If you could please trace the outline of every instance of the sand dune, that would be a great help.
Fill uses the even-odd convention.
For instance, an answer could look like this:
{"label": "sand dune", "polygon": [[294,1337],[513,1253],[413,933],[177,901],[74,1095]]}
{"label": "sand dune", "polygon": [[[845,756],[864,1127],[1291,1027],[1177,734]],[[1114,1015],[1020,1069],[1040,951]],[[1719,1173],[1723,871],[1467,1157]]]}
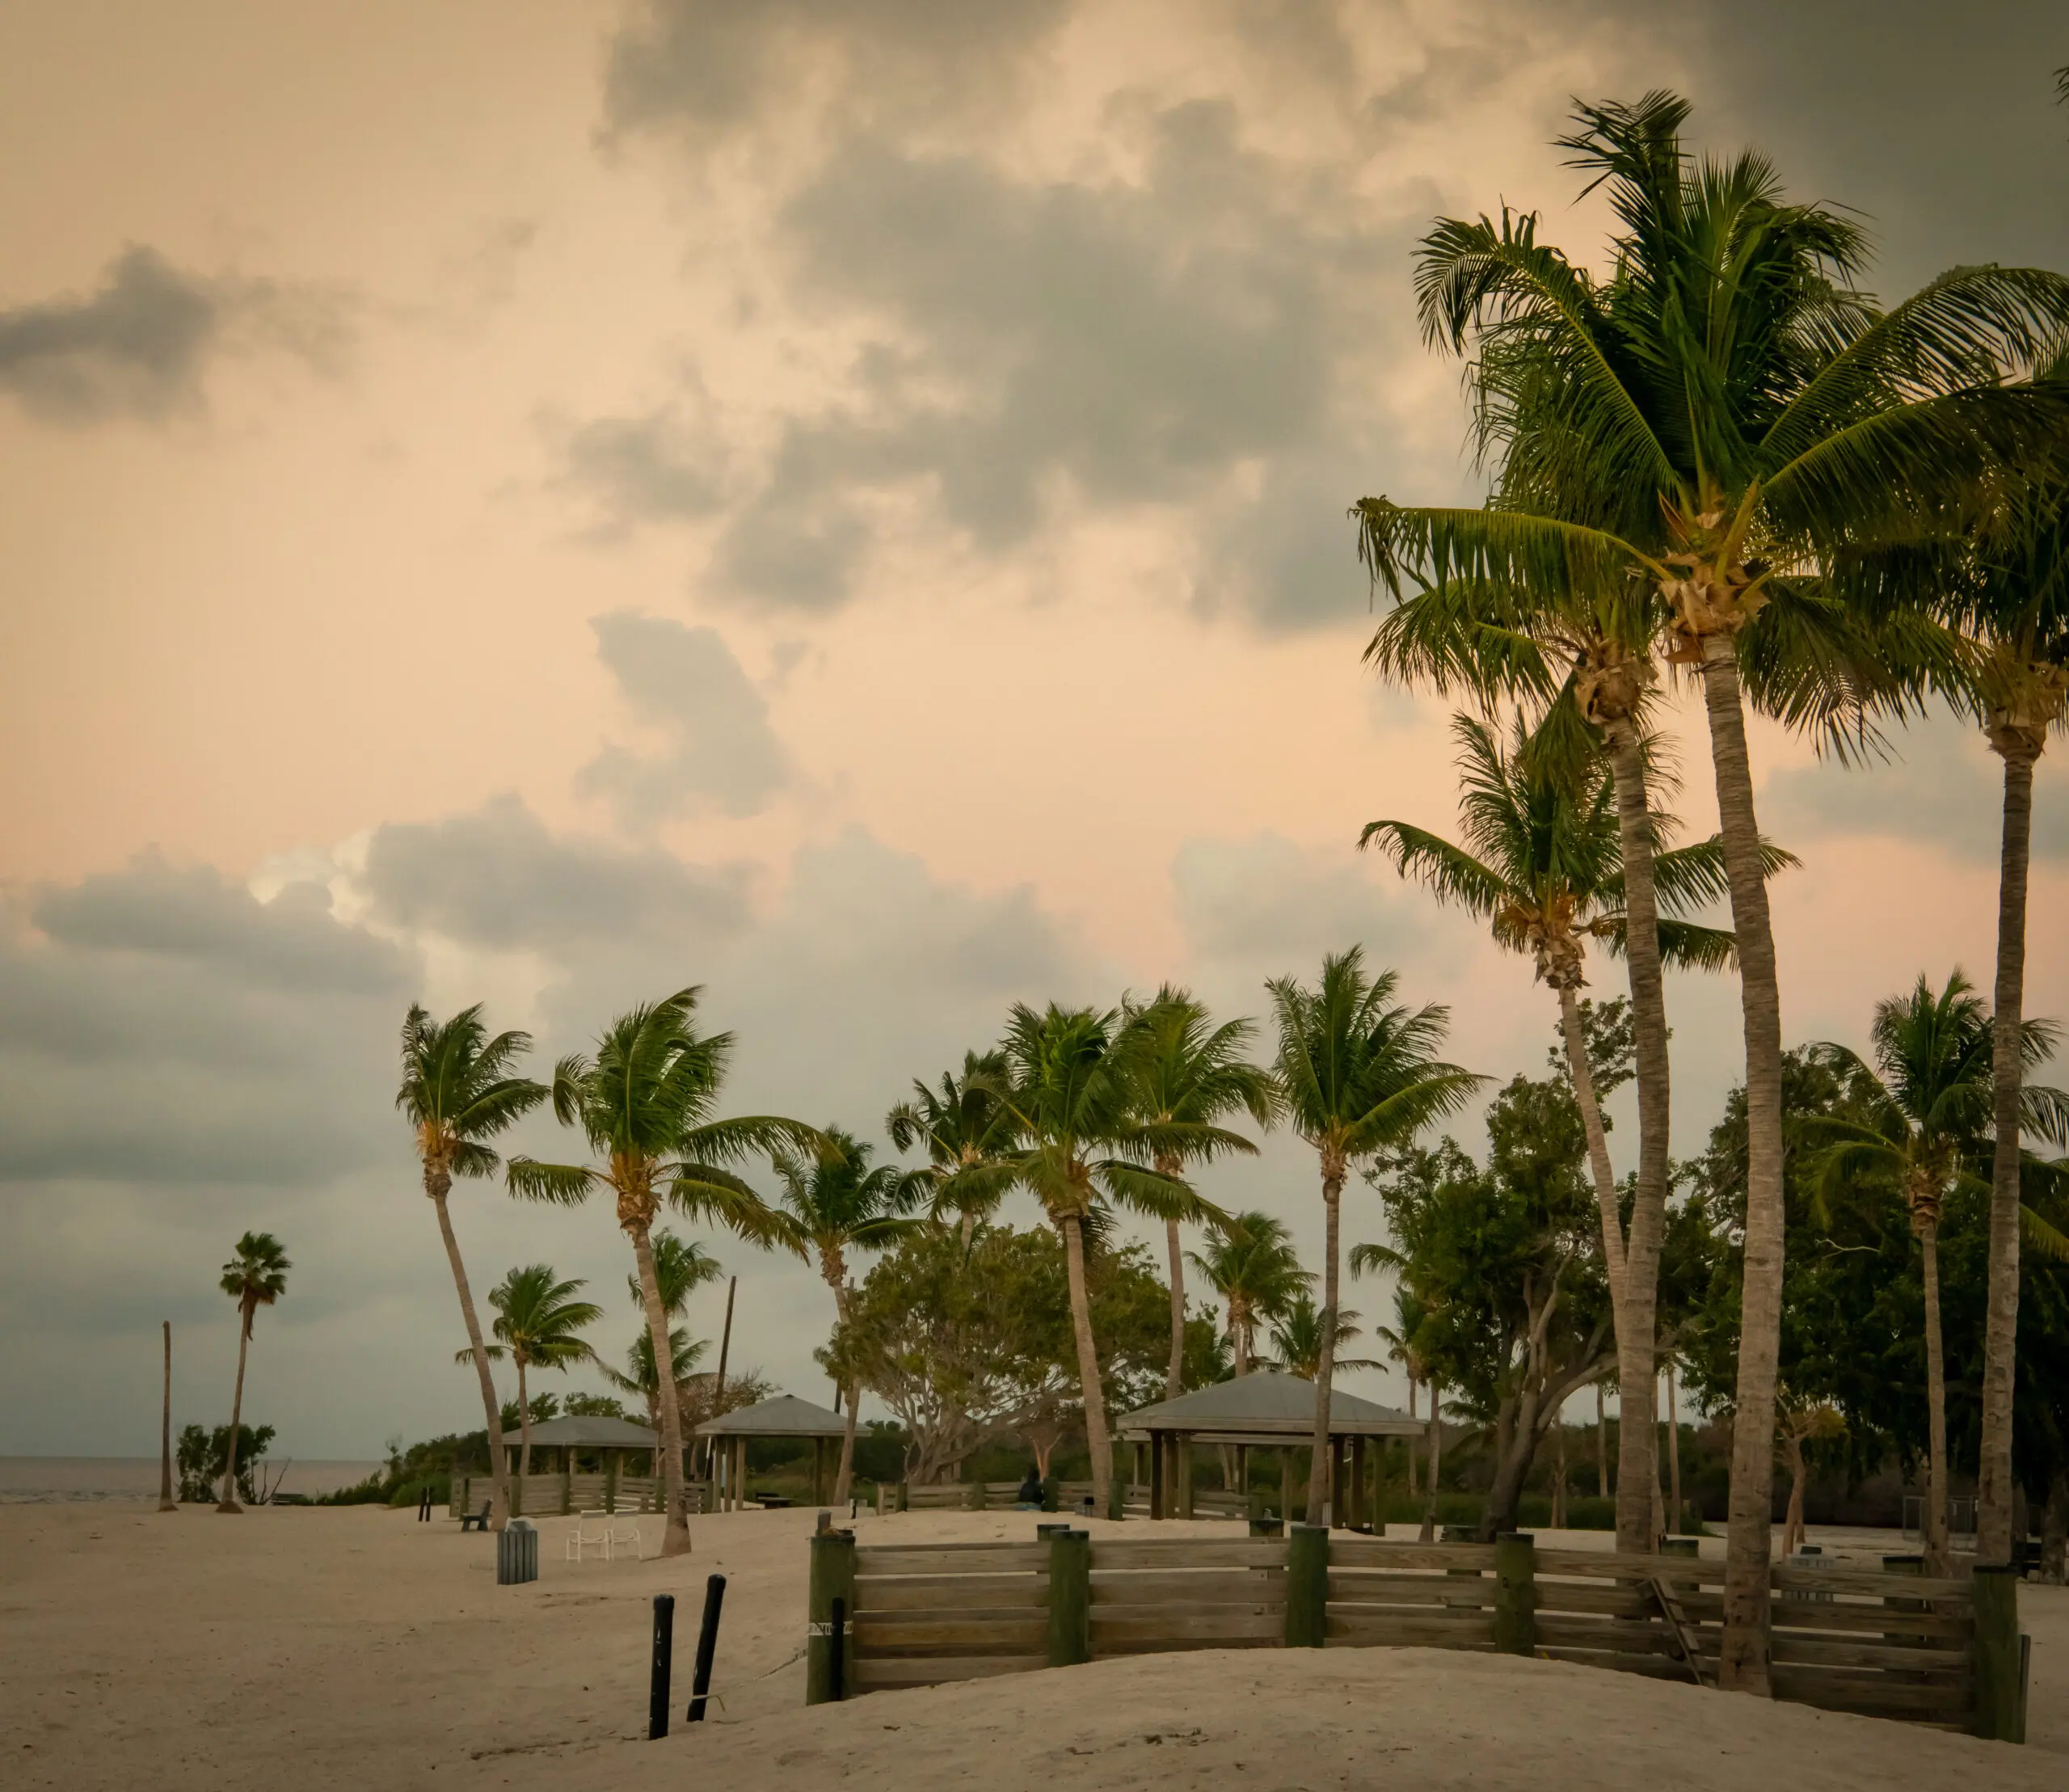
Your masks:
{"label": "sand dune", "polygon": [[[277,1510],[230,1517],[112,1504],[0,1508],[0,1725],[10,1787],[183,1792],[506,1785],[819,1788],[846,1781],[902,1791],[1207,1784],[1220,1788],[1366,1786],[1755,1789],[1942,1786],[1982,1773],[2008,1792],[2069,1783],[2069,1593],[2026,1588],[2026,1626],[2036,1634],[2032,1741],[2025,1750],[1557,1665],[1417,1651],[1253,1652],[1148,1658],[804,1709],[801,1660],[807,1512],[752,1513],[697,1521],[697,1551],[687,1561],[568,1564],[561,1558],[567,1520],[542,1521],[541,1581],[499,1589],[483,1539],[382,1510]],[[651,1596],[676,1593],[682,1680],[706,1574],[729,1575],[715,1722],[643,1739]],[[1028,1516],[939,1513],[859,1521],[860,1535],[938,1540],[1026,1536]]]}

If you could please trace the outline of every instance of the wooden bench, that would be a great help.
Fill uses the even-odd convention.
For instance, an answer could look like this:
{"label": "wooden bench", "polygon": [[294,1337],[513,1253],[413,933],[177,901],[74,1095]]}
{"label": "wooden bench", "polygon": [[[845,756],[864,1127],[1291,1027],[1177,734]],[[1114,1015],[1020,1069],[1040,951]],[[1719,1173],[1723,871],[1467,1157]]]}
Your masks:
{"label": "wooden bench", "polygon": [[487,1532],[491,1508],[491,1502],[485,1500],[479,1512],[474,1514],[461,1513],[461,1519],[462,1534],[470,1531]]}

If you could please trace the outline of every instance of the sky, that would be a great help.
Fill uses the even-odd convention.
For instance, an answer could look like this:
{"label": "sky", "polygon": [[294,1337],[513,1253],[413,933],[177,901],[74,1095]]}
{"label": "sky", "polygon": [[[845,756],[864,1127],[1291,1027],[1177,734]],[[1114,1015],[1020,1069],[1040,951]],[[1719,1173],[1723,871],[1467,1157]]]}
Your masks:
{"label": "sky", "polygon": [[[1418,339],[1410,257],[1432,217],[1524,206],[1578,259],[1599,259],[1608,219],[1552,147],[1574,100],[1688,91],[1700,149],[1765,148],[1795,193],[1863,213],[1886,298],[1962,261],[2069,266],[2069,115],[2050,102],[2069,30],[2042,4],[1752,0],[1735,8],[1565,0],[447,0],[441,5],[38,0],[0,11],[0,1453],[148,1454],[156,1444],[160,1320],[175,1330],[175,1423],[226,1419],[236,1326],[215,1280],[239,1232],[273,1230],[296,1267],[254,1341],[247,1415],[279,1427],[276,1453],[333,1458],[480,1422],[449,1274],[393,1098],[397,1027],[412,1000],[533,1032],[541,1069],[634,1001],[701,984],[707,1019],[739,1034],[730,1102],[878,1136],[889,1104],[996,1036],[1012,1001],[1099,1002],[1178,980],[1231,1016],[1351,942],[1451,1015],[1450,1055],[1495,1077],[1544,1072],[1555,1009],[1522,962],[1353,849],[1369,819],[1455,824],[1447,709],[1362,671],[1373,608],[1344,512],[1360,495],[1473,501],[1458,369]],[[1997,766],[1974,732],[1942,717],[1912,727],[1890,765],[1848,772],[1764,722],[1752,729],[1762,825],[1805,860],[1773,890],[1787,1039],[1862,1040],[1873,1000],[1960,964],[1987,988],[1994,956]],[[636,1329],[611,1212],[527,1208],[484,1182],[458,1191],[454,1216],[478,1294],[514,1263],[550,1261],[605,1305],[596,1342],[615,1361]],[[806,1267],[718,1240],[742,1288],[731,1359],[816,1400],[830,1297]],[[1692,1156],[1742,1066],[1734,985],[1673,982],[1675,1151]],[[2027,1011],[2069,1014],[2069,798],[2053,751],[2039,771]],[[1283,1214],[1313,1259],[1321,1229],[1313,1157],[1284,1137],[1201,1179],[1209,1197]],[[1669,710],[1689,833],[1714,824],[1700,707]],[[513,1147],[564,1156],[573,1142],[541,1119]],[[1376,1201],[1349,1197],[1346,1238],[1376,1233]]]}

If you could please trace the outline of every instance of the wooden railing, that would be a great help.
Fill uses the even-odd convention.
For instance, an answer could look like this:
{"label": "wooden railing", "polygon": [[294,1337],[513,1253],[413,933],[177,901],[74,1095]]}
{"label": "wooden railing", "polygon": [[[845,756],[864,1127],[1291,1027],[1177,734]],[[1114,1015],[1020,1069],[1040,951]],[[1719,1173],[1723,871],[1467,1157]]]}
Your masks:
{"label": "wooden railing", "polygon": [[[815,1538],[808,1659],[823,1667],[836,1600],[841,1600],[843,1670],[837,1696],[1020,1672],[1048,1665],[1174,1650],[1297,1647],[1421,1647],[1522,1654],[1714,1685],[1721,1633],[1723,1563],[1693,1558],[1535,1549],[1527,1536],[1485,1545],[1426,1545],[1342,1537],[1297,1524],[1288,1538],[1094,1539],[1058,1524],[1042,1541],[862,1546],[838,1530]],[[1772,1570],[1771,1677],[1775,1697],[1794,1702],[2023,1739],[2018,1659],[2015,1581],[1994,1579],[1980,1626],[1976,1583],[1837,1568],[1815,1571],[1785,1566]]]}
{"label": "wooden railing", "polygon": [[[655,1478],[623,1474],[613,1478],[600,1473],[552,1474],[510,1477],[514,1515],[533,1517],[571,1515],[586,1510],[628,1514],[659,1512],[660,1491]],[[480,1510],[494,1483],[486,1474],[453,1478],[449,1511],[453,1516]],[[707,1501],[706,1484],[693,1480],[686,1484],[688,1509],[693,1516],[706,1511]]]}

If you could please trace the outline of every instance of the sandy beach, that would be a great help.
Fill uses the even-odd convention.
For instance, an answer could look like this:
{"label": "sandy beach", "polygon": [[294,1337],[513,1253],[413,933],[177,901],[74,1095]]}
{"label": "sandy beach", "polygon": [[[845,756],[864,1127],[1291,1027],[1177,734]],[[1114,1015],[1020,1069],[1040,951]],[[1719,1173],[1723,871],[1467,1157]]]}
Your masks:
{"label": "sandy beach", "polygon": [[[1414,1651],[1263,1651],[1146,1658],[805,1709],[801,1655],[809,1512],[758,1512],[698,1520],[688,1560],[567,1563],[567,1520],[541,1520],[540,1581],[498,1588],[490,1545],[453,1524],[374,1508],[259,1510],[233,1520],[194,1507],[174,1515],[112,1503],[0,1510],[0,1722],[12,1786],[78,1792],[150,1786],[167,1792],[428,1786],[566,1786],[571,1774],[637,1788],[702,1782],[799,1788],[893,1780],[906,1792],[972,1784],[999,1789],[1165,1783],[1280,1787],[1376,1784],[1410,1770],[1417,1786],[1547,1786],[1843,1788],[1937,1784],[1984,1770],[2000,1788],[2057,1788],[2069,1778],[2069,1591],[2022,1588],[2024,1622],[2034,1638],[2030,1743],[2023,1749],[1561,1665]],[[678,1596],[677,1682],[682,1687],[706,1575],[729,1576],[714,1722],[644,1740],[651,1597]],[[1029,1514],[939,1514],[859,1520],[861,1541],[1019,1538],[1031,1528]]]}

